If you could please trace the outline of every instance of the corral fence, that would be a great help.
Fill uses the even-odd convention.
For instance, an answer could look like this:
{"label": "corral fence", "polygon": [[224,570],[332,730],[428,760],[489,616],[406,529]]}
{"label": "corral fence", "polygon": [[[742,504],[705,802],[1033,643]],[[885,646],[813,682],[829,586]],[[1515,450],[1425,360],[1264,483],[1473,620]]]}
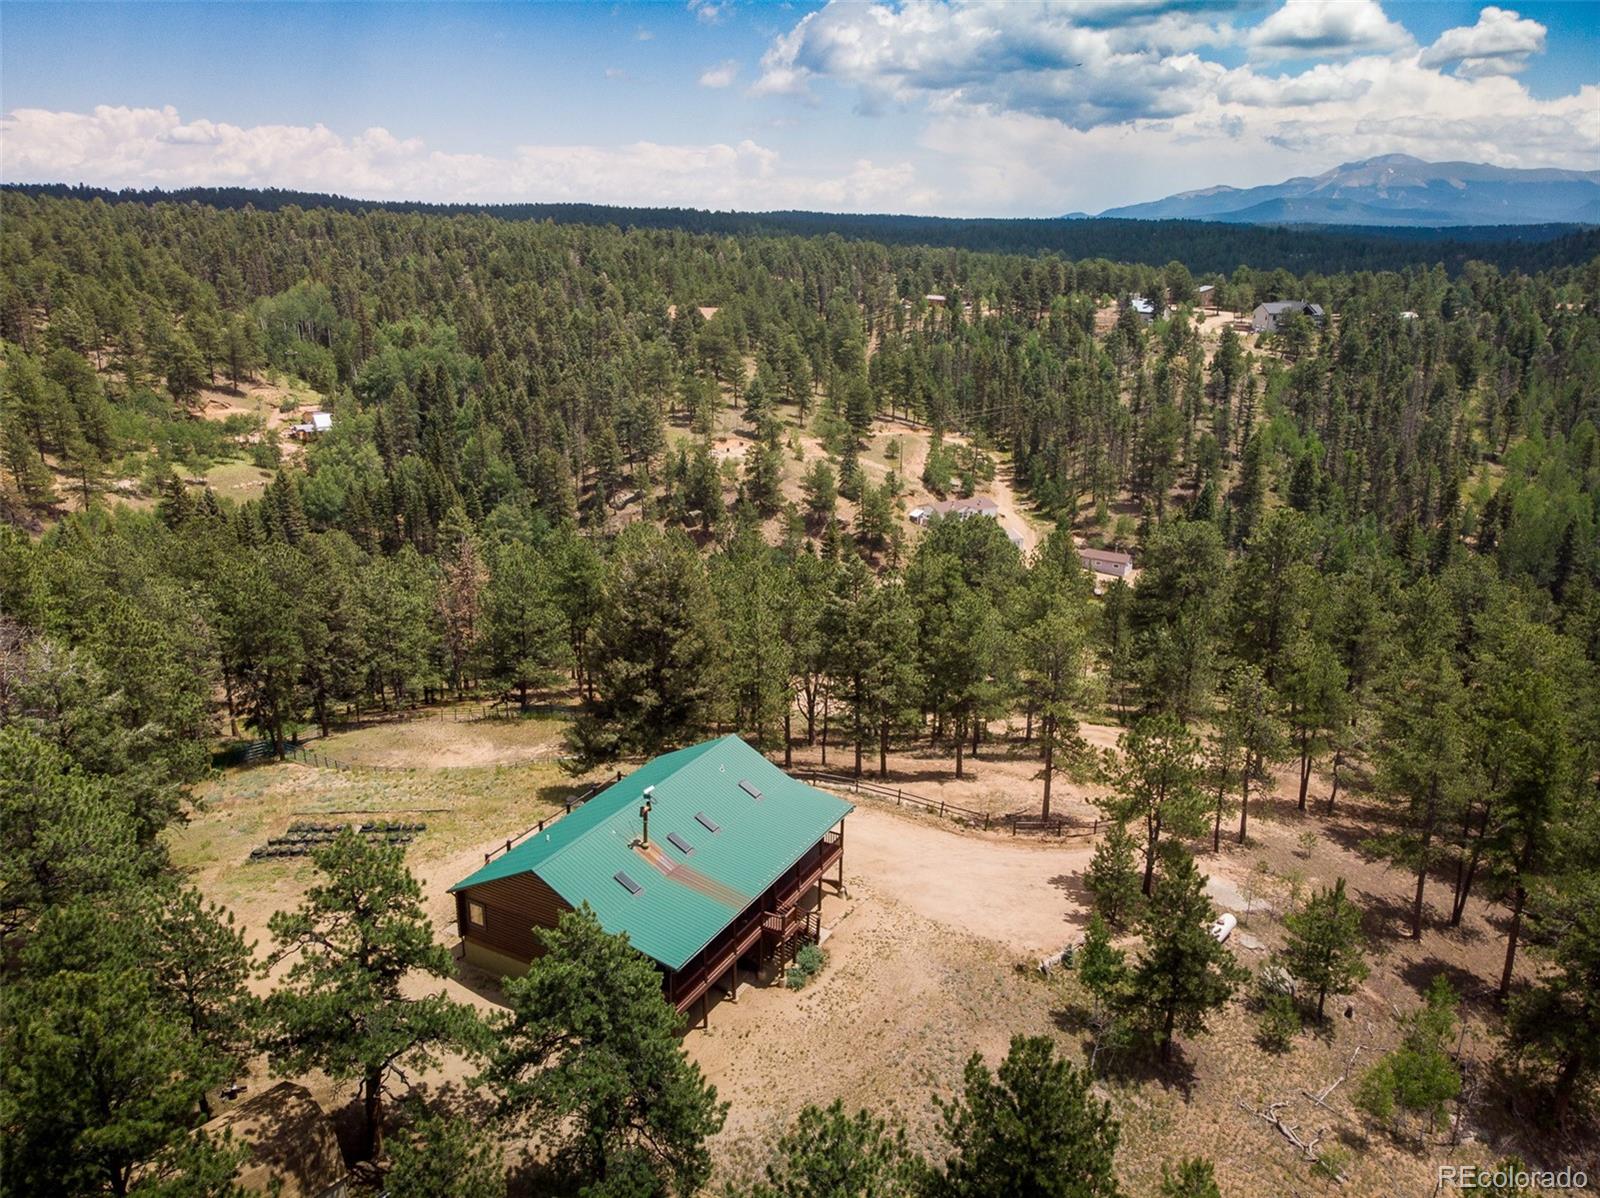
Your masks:
{"label": "corral fence", "polygon": [[1021,832],[1038,832],[1064,839],[1080,837],[1091,841],[1098,832],[1098,817],[1089,828],[1064,816],[1041,817],[1030,813],[1016,813],[997,815],[940,799],[935,799],[864,778],[827,772],[803,767],[795,775],[812,785],[893,802],[899,807],[920,810],[986,831],[1009,828],[1013,836]]}
{"label": "corral fence", "polygon": [[562,812],[544,818],[522,832],[506,840],[503,846],[497,846],[484,854],[485,865],[496,856],[510,851],[516,844],[529,836],[541,832],[548,826],[582,805],[597,794],[621,780],[624,775],[618,771],[613,778],[603,779],[592,784],[581,793],[564,801],[564,808]]}

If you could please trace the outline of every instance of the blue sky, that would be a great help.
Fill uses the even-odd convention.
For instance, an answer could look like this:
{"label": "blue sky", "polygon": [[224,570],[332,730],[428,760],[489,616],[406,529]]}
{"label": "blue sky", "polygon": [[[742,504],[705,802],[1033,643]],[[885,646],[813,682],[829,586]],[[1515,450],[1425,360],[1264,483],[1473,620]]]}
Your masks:
{"label": "blue sky", "polygon": [[36,4],[9,0],[0,9],[0,173],[8,180],[62,180],[114,186],[277,185],[384,198],[531,200],[1043,216],[1127,203],[1214,183],[1257,184],[1389,151],[1524,166],[1600,167],[1600,4],[1382,3],[1378,0],[1079,0],[1075,4],[761,4],[722,0],[645,4]]}

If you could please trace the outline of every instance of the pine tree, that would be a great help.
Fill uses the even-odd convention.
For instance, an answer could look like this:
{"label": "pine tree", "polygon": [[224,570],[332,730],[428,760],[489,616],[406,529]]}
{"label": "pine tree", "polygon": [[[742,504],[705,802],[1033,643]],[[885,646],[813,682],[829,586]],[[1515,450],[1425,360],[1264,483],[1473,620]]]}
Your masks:
{"label": "pine tree", "polygon": [[833,470],[825,458],[817,458],[802,479],[802,490],[806,500],[806,514],[809,525],[814,529],[823,527],[833,521],[837,497],[837,487]]}
{"label": "pine tree", "polygon": [[[1023,696],[1039,722],[1043,786],[1041,816],[1049,818],[1053,777],[1060,766],[1081,771],[1092,755],[1081,735],[1077,715],[1089,700],[1090,616],[1085,600],[1082,572],[1073,561],[1066,569],[1057,567],[1051,558],[1045,557],[1035,566],[1028,585],[1027,605],[1018,634],[1018,667]],[[1045,552],[1060,553],[1053,537]]]}
{"label": "pine tree", "polygon": [[1128,978],[1125,953],[1111,944],[1110,929],[1101,914],[1097,911],[1091,916],[1084,940],[1075,957],[1074,963],[1079,980],[1094,999],[1096,1017],[1102,1010],[1119,1008]]}
{"label": "pine tree", "polygon": [[122,904],[81,899],[51,909],[23,950],[0,1010],[0,1031],[7,1049],[0,1059],[0,1122],[6,1129],[6,1188],[35,1194],[129,1194],[143,1168],[186,1139],[204,1092],[226,1076],[227,1067],[190,1034],[186,1020],[157,994],[140,926]]}
{"label": "pine tree", "polygon": [[374,1160],[382,1150],[385,1088],[401,1072],[435,1064],[442,1049],[474,1052],[482,1045],[482,1028],[473,1009],[438,992],[411,998],[407,983],[418,977],[445,978],[454,973],[451,954],[435,940],[417,879],[406,869],[402,847],[370,841],[349,828],[312,853],[318,876],[296,910],[275,912],[268,922],[277,946],[273,961],[293,959],[281,985],[266,999],[267,1042],[274,1070],[287,1075],[320,1069],[334,1079],[357,1081],[363,1106],[363,1153]]}
{"label": "pine tree", "polygon": [[517,693],[520,708],[527,709],[531,691],[554,682],[567,647],[560,613],[551,592],[552,577],[549,565],[533,548],[519,542],[503,544],[494,558],[484,594],[484,635],[490,673],[498,683]]}
{"label": "pine tree", "polygon": [[793,1125],[778,1139],[773,1160],[766,1167],[765,1180],[751,1187],[746,1198],[832,1198],[839,1195],[859,1195],[863,1198],[923,1198],[929,1183],[929,1166],[907,1144],[905,1128],[892,1125],[864,1110],[848,1116],[841,1100],[835,1100],[826,1110],[810,1104],[803,1108]]}
{"label": "pine tree", "polygon": [[1145,717],[1119,739],[1118,752],[1108,758],[1107,772],[1115,788],[1112,794],[1099,801],[1110,819],[1122,826],[1135,819],[1143,825],[1144,869],[1140,893],[1150,896],[1163,833],[1184,837],[1198,834],[1203,829],[1204,797],[1199,789],[1200,765],[1198,742],[1172,714]]}
{"label": "pine tree", "polygon": [[1134,909],[1140,895],[1140,875],[1135,863],[1136,843],[1123,822],[1111,821],[1104,836],[1096,847],[1089,866],[1084,875],[1084,885],[1094,898],[1095,911],[1115,926],[1122,926]]}
{"label": "pine tree", "polygon": [[1205,880],[1188,853],[1169,843],[1152,894],[1139,923],[1145,946],[1132,968],[1125,1012],[1159,1046],[1162,1061],[1170,1060],[1175,1034],[1195,1035],[1204,1032],[1208,1015],[1229,1000],[1246,975],[1226,947],[1211,936],[1208,929],[1216,913],[1205,893]]}
{"label": "pine tree", "polygon": [[1432,650],[1420,662],[1407,657],[1396,665],[1384,711],[1377,760],[1378,789],[1398,808],[1402,830],[1375,843],[1391,859],[1411,869],[1416,879],[1411,918],[1411,937],[1421,939],[1426,879],[1439,859],[1441,829],[1449,825],[1471,778],[1465,738],[1465,696],[1457,667],[1444,650]]}
{"label": "pine tree", "polygon": [[508,979],[504,987],[511,1015],[496,1028],[496,1046],[485,1079],[514,1127],[529,1130],[562,1177],[579,1186],[616,1186],[626,1179],[638,1187],[590,1191],[695,1195],[709,1178],[711,1159],[704,1142],[722,1128],[726,1109],[680,1044],[681,1016],[664,1000],[659,972],[621,937],[606,933],[587,904],[563,915],[556,929],[537,931],[543,950],[523,977]]}
{"label": "pine tree", "polygon": [[698,735],[710,720],[714,685],[716,607],[703,562],[686,536],[635,524],[620,534],[608,565],[591,661],[596,698],[574,729],[574,746],[584,755],[596,760],[630,750],[655,751]]}
{"label": "pine tree", "polygon": [[471,1118],[425,1112],[402,1133],[389,1141],[390,1166],[383,1178],[383,1189],[388,1198],[439,1198],[442,1194],[455,1198],[504,1198],[507,1189],[505,1164],[497,1138],[485,1135],[481,1126]]}
{"label": "pine tree", "polygon": [[1309,991],[1315,992],[1317,1018],[1322,1020],[1327,995],[1346,993],[1367,976],[1360,912],[1345,896],[1345,880],[1341,876],[1333,887],[1316,892],[1302,908],[1284,917],[1287,939],[1283,954],[1284,968]]}
{"label": "pine tree", "polygon": [[435,612],[441,627],[441,638],[447,659],[450,686],[457,694],[461,692],[478,646],[484,614],[484,593],[488,580],[488,572],[481,560],[466,513],[457,506],[448,513],[440,528],[439,549],[439,573],[435,595]]}
{"label": "pine tree", "polygon": [[1206,1157],[1183,1158],[1175,1168],[1163,1162],[1160,1198],[1223,1198],[1215,1178],[1214,1165]]}
{"label": "pine tree", "polygon": [[[236,1075],[246,1067],[253,1043],[258,1003],[245,987],[258,968],[252,949],[236,926],[232,912],[204,900],[196,890],[184,888],[156,899],[160,906],[149,917],[150,953],[162,965],[155,978],[155,996],[186,1024],[191,1039],[208,1053],[219,1070],[225,1068]],[[204,1093],[200,1097],[200,1112],[208,1118],[212,1112]]]}
{"label": "pine tree", "polygon": [[952,1198],[1116,1198],[1120,1193],[1113,1166],[1120,1131],[1107,1103],[1094,1100],[1089,1075],[1056,1056],[1049,1038],[1013,1036],[1007,1056],[992,1075],[976,1052],[966,1065],[961,1093],[949,1103],[939,1102],[950,1154],[932,1186],[934,1193]]}
{"label": "pine tree", "polygon": [[1512,997],[1505,1035],[1513,1054],[1550,1086],[1553,1122],[1565,1127],[1575,1098],[1592,1087],[1600,1065],[1600,880],[1594,876],[1586,850],[1593,834],[1575,838],[1571,867],[1537,885],[1535,899],[1541,915],[1542,942],[1529,947],[1545,968],[1527,989]]}

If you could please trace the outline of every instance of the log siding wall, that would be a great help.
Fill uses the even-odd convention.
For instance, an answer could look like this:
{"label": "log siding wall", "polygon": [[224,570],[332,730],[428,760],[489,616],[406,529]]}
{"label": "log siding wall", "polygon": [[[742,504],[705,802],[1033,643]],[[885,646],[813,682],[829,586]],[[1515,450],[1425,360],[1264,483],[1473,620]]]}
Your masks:
{"label": "log siding wall", "polygon": [[[464,940],[473,941],[522,961],[530,961],[542,954],[542,947],[534,937],[534,927],[555,928],[561,915],[572,908],[553,889],[532,873],[524,873],[474,886],[456,893],[458,928]],[[469,921],[469,906],[472,902],[480,905],[485,913],[482,927]]]}

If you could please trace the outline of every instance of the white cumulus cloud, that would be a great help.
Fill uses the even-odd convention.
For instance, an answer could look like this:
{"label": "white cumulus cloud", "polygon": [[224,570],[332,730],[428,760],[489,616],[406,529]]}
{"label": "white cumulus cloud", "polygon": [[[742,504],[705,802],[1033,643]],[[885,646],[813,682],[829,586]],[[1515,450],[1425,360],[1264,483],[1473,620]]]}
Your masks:
{"label": "white cumulus cloud", "polygon": [[1547,29],[1539,22],[1521,17],[1517,12],[1493,6],[1483,8],[1475,25],[1447,29],[1421,56],[1421,65],[1429,67],[1454,67],[1457,75],[1477,76],[1518,73],[1526,67],[1530,56],[1544,51]]}
{"label": "white cumulus cloud", "polygon": [[762,60],[762,74],[751,90],[754,95],[809,94],[815,80],[831,79],[857,88],[863,111],[879,112],[889,103],[952,98],[961,102],[1052,117],[1082,128],[1140,118],[1163,118],[1191,108],[1224,71],[1193,52],[1198,47],[1232,40],[1232,33],[1211,20],[1235,5],[1202,9],[1154,0],[1131,4],[1024,4],[946,3],[893,5],[835,0],[774,40]]}
{"label": "white cumulus cloud", "polygon": [[1402,51],[1414,45],[1414,40],[1402,26],[1388,18],[1376,0],[1290,0],[1250,31],[1246,44],[1255,51],[1275,57],[1329,57]]}
{"label": "white cumulus cloud", "polygon": [[699,76],[698,81],[701,86],[716,89],[730,87],[738,75],[739,67],[737,61],[729,59],[706,69]]}
{"label": "white cumulus cloud", "polygon": [[748,139],[732,144],[521,145],[504,154],[452,153],[377,127],[346,137],[324,126],[264,125],[245,127],[202,119],[185,121],[175,109],[102,106],[81,113],[22,108],[0,117],[0,176],[9,181],[70,181],[110,187],[244,186],[330,192],[362,198],[476,202],[559,201],[731,208],[821,207],[856,211],[935,210],[939,193],[920,181],[911,163],[849,159],[833,170],[789,170],[776,151]]}

